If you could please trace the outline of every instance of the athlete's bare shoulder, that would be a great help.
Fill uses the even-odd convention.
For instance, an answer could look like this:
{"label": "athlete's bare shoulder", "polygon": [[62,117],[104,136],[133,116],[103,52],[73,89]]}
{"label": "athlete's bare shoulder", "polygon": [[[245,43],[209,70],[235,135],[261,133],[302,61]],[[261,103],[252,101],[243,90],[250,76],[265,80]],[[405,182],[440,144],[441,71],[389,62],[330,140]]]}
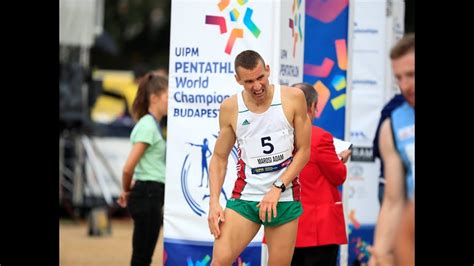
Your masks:
{"label": "athlete's bare shoulder", "polygon": [[220,112],[227,112],[232,113],[233,111],[237,111],[238,107],[237,100],[237,94],[235,94],[230,97],[225,99],[221,104],[220,108]]}
{"label": "athlete's bare shoulder", "polygon": [[293,125],[293,119],[296,112],[301,112],[306,113],[306,102],[305,97],[303,91],[297,88],[281,85],[281,96],[282,106],[286,117],[290,124]]}
{"label": "athlete's bare shoulder", "polygon": [[[303,104],[303,106],[306,106],[306,103],[303,91],[294,87],[284,86],[286,85],[281,85],[281,98],[284,109],[288,110],[287,108],[293,109],[301,104]],[[289,107],[294,107],[292,108]]]}
{"label": "athlete's bare shoulder", "polygon": [[290,87],[285,85],[281,85],[281,94],[284,99],[288,98],[291,100],[303,97],[304,99],[304,94],[301,90],[294,87]]}
{"label": "athlete's bare shoulder", "polygon": [[235,132],[238,109],[237,96],[236,94],[226,99],[221,103],[220,110],[219,119],[221,127],[226,125],[230,125],[234,130],[234,132]]}

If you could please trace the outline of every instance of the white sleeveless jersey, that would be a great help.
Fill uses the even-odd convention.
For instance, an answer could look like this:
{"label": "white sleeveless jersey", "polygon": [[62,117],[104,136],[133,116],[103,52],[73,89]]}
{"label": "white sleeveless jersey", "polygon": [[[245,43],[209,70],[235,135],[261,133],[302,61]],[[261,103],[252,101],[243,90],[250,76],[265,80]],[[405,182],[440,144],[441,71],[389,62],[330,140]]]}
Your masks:
{"label": "white sleeveless jersey", "polygon": [[[264,195],[272,188],[273,184],[283,173],[292,161],[294,152],[294,129],[288,121],[284,113],[281,102],[281,90],[280,85],[275,85],[273,97],[271,105],[264,113],[258,114],[249,111],[244,102],[242,92],[237,94],[238,106],[238,113],[236,129],[236,133],[238,148],[239,161],[237,165],[237,178],[231,198],[234,198],[251,201],[261,201]],[[291,201],[300,200],[300,187],[298,177],[296,177],[291,184],[287,186],[286,191],[282,193],[279,201]]]}

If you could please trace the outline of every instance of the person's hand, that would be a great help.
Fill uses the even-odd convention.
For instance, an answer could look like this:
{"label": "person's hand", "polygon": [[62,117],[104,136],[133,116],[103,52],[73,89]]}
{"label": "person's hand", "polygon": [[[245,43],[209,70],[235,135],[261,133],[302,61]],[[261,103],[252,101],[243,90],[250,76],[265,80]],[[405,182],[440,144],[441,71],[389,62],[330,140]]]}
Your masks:
{"label": "person's hand", "polygon": [[270,191],[266,193],[262,200],[258,203],[256,207],[259,208],[259,216],[261,221],[265,223],[266,217],[268,218],[268,222],[271,222],[272,218],[272,211],[273,213],[273,218],[277,217],[277,206],[281,193],[281,189],[277,188],[272,185],[272,187]]}
{"label": "person's hand", "polygon": [[395,265],[394,262],[394,257],[392,253],[381,253],[377,251],[377,249],[372,246],[368,246],[368,250],[371,255],[370,259],[368,262],[368,266],[391,266]]}
{"label": "person's hand", "polygon": [[122,191],[117,201],[118,205],[123,208],[126,208],[127,206],[128,200],[130,193],[130,191],[127,192],[123,191]]}
{"label": "person's hand", "polygon": [[219,202],[217,201],[210,201],[209,213],[208,218],[208,224],[211,234],[217,239],[220,235],[220,230],[219,223],[221,222],[225,222],[225,219],[223,210]]}
{"label": "person's hand", "polygon": [[346,163],[349,159],[352,153],[352,150],[348,149],[343,151],[339,154],[339,157],[341,157],[341,161],[344,163]]}

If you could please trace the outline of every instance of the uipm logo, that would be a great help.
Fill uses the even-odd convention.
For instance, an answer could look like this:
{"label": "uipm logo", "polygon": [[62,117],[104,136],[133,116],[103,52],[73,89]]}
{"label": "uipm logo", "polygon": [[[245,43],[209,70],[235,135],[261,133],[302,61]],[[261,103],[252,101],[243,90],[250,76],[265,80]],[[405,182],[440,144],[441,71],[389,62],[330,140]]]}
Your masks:
{"label": "uipm logo", "polygon": [[[221,36],[223,34],[228,35],[227,43],[224,51],[229,55],[231,54],[234,45],[236,40],[244,37],[244,33],[243,26],[245,26],[252,34],[257,39],[260,35],[261,31],[257,25],[253,22],[252,17],[253,13],[253,9],[247,6],[248,0],[239,0],[231,1],[235,4],[230,5],[231,0],[221,0],[217,5],[223,16],[206,15],[205,20],[205,24],[209,24],[219,26]],[[230,34],[226,34],[227,32],[227,22],[226,17],[227,15],[231,22],[230,25],[235,25],[230,32]],[[241,13],[245,12],[242,19]]]}
{"label": "uipm logo", "polygon": [[[293,41],[293,51],[292,55],[294,59],[295,58],[296,52],[296,47],[299,40],[300,44],[303,40],[303,32],[301,27],[302,21],[302,14],[301,16],[302,11],[304,12],[304,10],[301,11],[300,9],[302,0],[293,0],[292,11],[292,18],[289,18],[289,28],[291,28],[292,35]],[[304,13],[303,14],[304,17]]]}

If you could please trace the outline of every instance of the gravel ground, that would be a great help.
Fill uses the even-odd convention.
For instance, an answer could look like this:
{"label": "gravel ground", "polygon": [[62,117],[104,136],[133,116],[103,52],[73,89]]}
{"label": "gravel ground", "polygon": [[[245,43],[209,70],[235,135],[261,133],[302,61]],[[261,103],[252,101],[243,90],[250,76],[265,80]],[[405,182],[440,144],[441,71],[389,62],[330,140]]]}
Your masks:
{"label": "gravel ground", "polygon": [[[89,236],[87,220],[82,220],[77,223],[70,220],[60,220],[60,266],[101,266],[105,265],[124,266],[130,265],[130,261],[132,248],[132,243],[133,221],[129,218],[116,218],[111,220],[111,235],[105,236]],[[161,231],[157,245],[153,257],[152,265],[162,265],[163,241],[163,236]]]}

